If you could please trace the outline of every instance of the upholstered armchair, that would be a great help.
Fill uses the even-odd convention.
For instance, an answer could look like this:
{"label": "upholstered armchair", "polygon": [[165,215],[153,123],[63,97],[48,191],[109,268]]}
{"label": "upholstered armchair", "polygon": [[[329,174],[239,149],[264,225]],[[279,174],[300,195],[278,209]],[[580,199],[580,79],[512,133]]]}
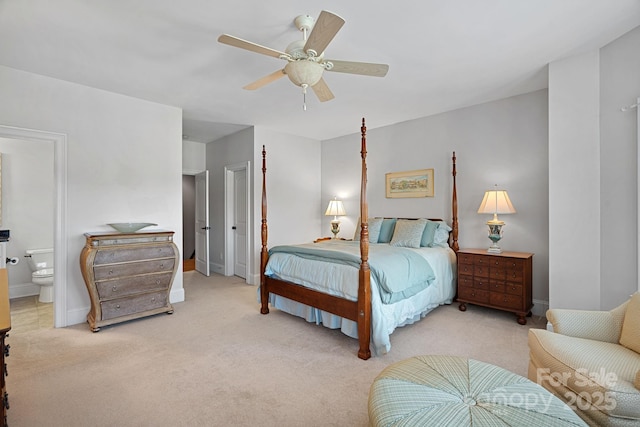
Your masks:
{"label": "upholstered armchair", "polygon": [[547,311],[547,318],[553,327],[553,332],[540,329],[530,329],[528,339],[530,358],[528,373],[529,379],[542,385],[560,398],[591,426],[640,426],[640,293],[635,293],[628,301],[611,311],[599,311],[552,309]]}

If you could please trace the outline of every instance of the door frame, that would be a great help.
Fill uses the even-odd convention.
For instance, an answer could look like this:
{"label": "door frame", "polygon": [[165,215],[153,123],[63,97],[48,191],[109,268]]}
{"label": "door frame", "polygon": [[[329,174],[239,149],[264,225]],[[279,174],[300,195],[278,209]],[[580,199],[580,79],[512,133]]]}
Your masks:
{"label": "door frame", "polygon": [[234,233],[232,229],[234,220],[233,214],[235,193],[234,188],[235,184],[234,179],[234,172],[242,170],[246,170],[246,190],[245,188],[247,228],[246,239],[246,283],[251,284],[251,279],[252,257],[250,256],[252,248],[251,242],[252,228],[253,221],[251,215],[251,169],[250,167],[251,161],[244,162],[228,165],[224,167],[224,190],[225,194],[224,223],[225,227],[224,236],[224,251],[225,255],[224,270],[224,276],[232,276],[234,272]]}
{"label": "door frame", "polygon": [[59,328],[68,326],[67,299],[67,212],[67,135],[65,134],[22,128],[0,125],[0,137],[28,141],[45,141],[54,143],[54,178],[55,182],[54,221],[54,299],[53,305],[54,315],[54,327]]}

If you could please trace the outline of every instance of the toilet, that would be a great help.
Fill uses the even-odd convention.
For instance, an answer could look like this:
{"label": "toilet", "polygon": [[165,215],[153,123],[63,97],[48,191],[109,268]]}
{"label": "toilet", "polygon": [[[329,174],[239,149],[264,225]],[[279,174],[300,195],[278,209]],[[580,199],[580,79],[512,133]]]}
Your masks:
{"label": "toilet", "polygon": [[49,249],[30,249],[26,250],[26,255],[27,261],[32,271],[32,283],[40,286],[39,301],[43,303],[49,303],[53,302],[53,293],[54,271],[53,267],[54,259],[53,248]]}

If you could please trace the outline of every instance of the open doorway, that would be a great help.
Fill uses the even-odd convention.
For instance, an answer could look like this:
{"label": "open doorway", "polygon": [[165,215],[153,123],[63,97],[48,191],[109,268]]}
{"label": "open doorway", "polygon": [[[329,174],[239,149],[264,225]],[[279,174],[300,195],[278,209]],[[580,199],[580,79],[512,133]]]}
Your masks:
{"label": "open doorway", "polygon": [[195,208],[196,204],[195,183],[195,175],[182,175],[183,226],[183,271],[188,271],[195,270],[195,227],[196,215]]}
{"label": "open doorway", "polygon": [[54,276],[53,302],[54,326],[58,328],[67,326],[67,266],[66,262],[67,250],[66,198],[67,180],[67,138],[65,134],[6,126],[0,125],[0,137],[22,141],[45,142],[53,144],[54,196],[52,209],[53,219]]}

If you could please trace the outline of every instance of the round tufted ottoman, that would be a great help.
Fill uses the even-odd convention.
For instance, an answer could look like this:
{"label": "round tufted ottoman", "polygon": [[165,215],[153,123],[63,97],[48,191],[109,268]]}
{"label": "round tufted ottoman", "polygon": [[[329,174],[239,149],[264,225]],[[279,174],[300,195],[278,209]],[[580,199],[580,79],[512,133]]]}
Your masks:
{"label": "round tufted ottoman", "polygon": [[451,356],[417,356],[390,365],[379,374],[371,386],[368,405],[369,418],[371,426],[472,426],[476,427],[493,426],[587,426],[569,407],[539,385],[523,377],[496,366],[471,359]]}

